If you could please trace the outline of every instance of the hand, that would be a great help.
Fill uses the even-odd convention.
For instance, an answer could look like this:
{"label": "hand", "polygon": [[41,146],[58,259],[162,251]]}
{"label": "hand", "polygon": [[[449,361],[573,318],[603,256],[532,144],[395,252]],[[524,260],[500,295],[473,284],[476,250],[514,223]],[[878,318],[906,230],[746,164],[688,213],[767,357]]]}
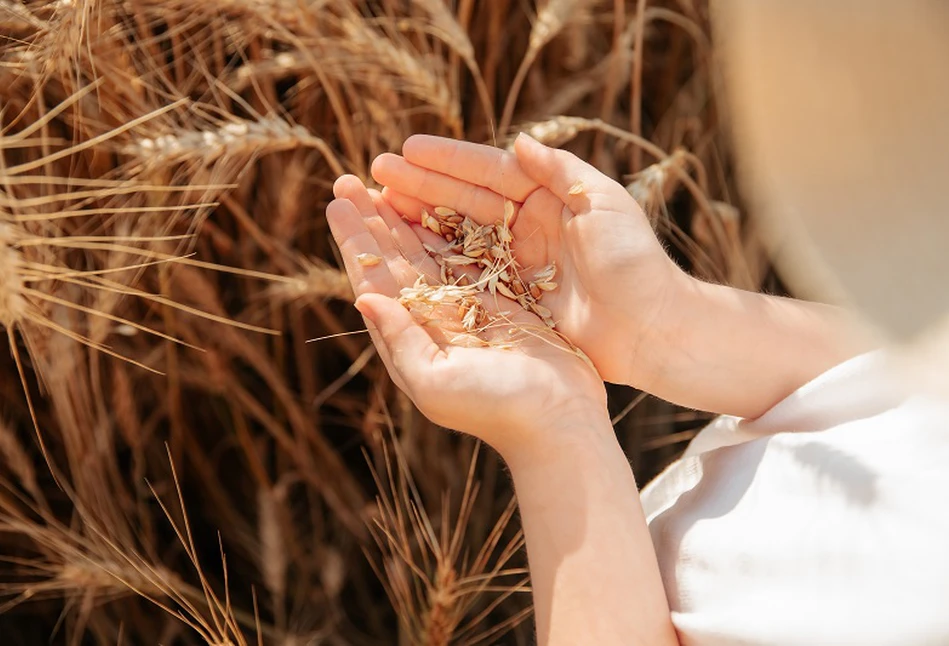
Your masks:
{"label": "hand", "polygon": [[[502,343],[510,347],[463,347],[445,342],[452,332],[451,312],[441,312],[445,325],[421,325],[393,296],[414,283],[420,273],[434,275],[439,268],[421,246],[425,231],[406,222],[378,192],[369,192],[356,178],[348,176],[336,181],[334,201],[327,207],[327,217],[357,295],[356,307],[363,313],[379,353],[396,383],[408,394],[423,413],[438,424],[475,435],[496,448],[511,468],[525,534],[539,644],[572,644],[588,640],[604,644],[637,643],[676,644],[657,563],[629,464],[614,436],[607,411],[604,384],[589,364],[560,344],[540,319],[504,297],[484,298],[485,309],[507,311],[513,326],[499,326],[477,334],[478,341]],[[512,345],[509,329],[534,328],[544,335],[517,334]]]}
{"label": "hand", "polygon": [[[448,329],[460,320],[453,308],[439,314],[445,325],[421,325],[397,299],[402,288],[413,286],[420,273],[436,276],[439,268],[422,247],[420,227],[409,225],[377,191],[368,191],[356,177],[344,176],[334,186],[335,199],[325,213],[357,296],[356,306],[364,316],[376,347],[392,378],[426,416],[439,425],[472,434],[495,447],[504,457],[522,449],[528,453],[560,433],[566,435],[591,427],[607,414],[604,384],[594,370],[544,327],[542,320],[503,297],[483,299],[487,311],[506,311],[513,325],[497,325],[470,338],[482,347],[462,347],[449,342],[450,338],[464,333]],[[510,334],[520,328],[543,330],[543,334]]]}
{"label": "hand", "polygon": [[639,207],[624,188],[568,152],[548,148],[523,135],[516,140],[514,154],[487,146],[428,136],[413,136],[404,143],[402,156],[387,154],[377,157],[372,170],[388,202],[415,221],[423,208],[445,205],[480,222],[493,222],[502,215],[506,198],[518,207],[513,229],[515,257],[524,268],[541,268],[551,262],[557,263],[559,288],[545,294],[543,304],[551,310],[558,330],[588,355],[605,380],[629,384],[672,402],[692,408],[754,418],[828,368],[875,345],[872,335],[845,313],[828,306],[778,298],[705,283],[686,275],[665,253]]}
{"label": "hand", "polygon": [[552,262],[557,264],[559,288],[544,295],[544,305],[551,310],[558,329],[591,358],[604,380],[650,389],[650,375],[661,371],[662,355],[654,351],[662,335],[668,335],[671,304],[688,278],[665,253],[638,204],[623,187],[568,152],[549,148],[522,134],[516,141],[514,154],[496,148],[430,136],[412,136],[403,145],[403,156],[384,154],[376,159],[371,170],[375,179],[385,186],[383,196],[410,219],[418,222],[421,210],[445,205],[483,224],[501,219],[506,198],[516,204],[513,253],[522,267],[539,269]]}

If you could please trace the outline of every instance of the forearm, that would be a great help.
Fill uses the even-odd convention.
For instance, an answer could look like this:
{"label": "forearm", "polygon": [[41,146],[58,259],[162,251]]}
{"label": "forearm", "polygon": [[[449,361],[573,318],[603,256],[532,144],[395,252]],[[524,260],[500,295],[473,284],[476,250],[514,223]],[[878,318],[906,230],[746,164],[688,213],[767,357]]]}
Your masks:
{"label": "forearm", "polygon": [[751,418],[759,416],[807,382],[837,364],[874,347],[873,335],[855,316],[837,307],[755,293],[688,278],[680,291],[682,300],[675,306],[678,320],[656,332],[663,340],[655,344],[651,384],[645,388],[663,399],[696,409]]}
{"label": "forearm", "polygon": [[577,428],[575,434],[550,434],[554,437],[572,437],[505,457],[511,470],[526,538],[539,643],[543,646],[586,644],[629,646],[635,644],[677,644],[653,547],[630,466],[619,447],[605,412],[584,428]]}

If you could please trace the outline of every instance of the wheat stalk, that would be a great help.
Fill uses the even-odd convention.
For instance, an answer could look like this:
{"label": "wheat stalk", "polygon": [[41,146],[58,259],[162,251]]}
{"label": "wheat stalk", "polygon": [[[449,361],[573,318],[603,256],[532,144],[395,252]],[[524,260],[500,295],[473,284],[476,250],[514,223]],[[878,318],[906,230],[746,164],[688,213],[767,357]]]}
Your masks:
{"label": "wheat stalk", "polygon": [[[514,500],[495,525],[473,559],[464,556],[465,534],[478,494],[475,472],[480,445],[476,443],[470,460],[459,509],[453,523],[448,514],[447,491],[443,503],[438,532],[427,515],[398,444],[393,444],[393,455],[384,444],[385,481],[374,469],[373,474],[380,492],[378,500],[379,514],[373,527],[373,536],[383,556],[382,562],[374,558],[372,563],[380,575],[405,631],[408,642],[419,646],[444,645],[451,643],[477,644],[511,629],[527,615],[523,613],[486,630],[481,622],[496,605],[489,603],[478,613],[471,613],[486,592],[496,592],[500,601],[525,589],[525,570],[506,566],[523,546],[523,536],[519,531],[502,546],[502,537],[514,513]],[[519,582],[507,586],[502,583],[512,577],[521,578]]]}
{"label": "wheat stalk", "polygon": [[201,165],[207,165],[222,159],[233,158],[244,158],[304,147],[314,148],[323,153],[334,170],[342,173],[343,169],[324,141],[314,136],[301,126],[291,125],[278,117],[262,117],[256,120],[233,120],[217,127],[198,131],[176,130],[152,137],[140,137],[121,147],[120,151],[137,159],[147,166],[165,166],[185,162],[194,162]]}
{"label": "wheat stalk", "polygon": [[[378,31],[368,28],[364,20],[355,17],[348,17],[341,22],[343,40],[338,44],[349,53],[352,61],[365,60],[368,56],[376,67],[383,69],[400,81],[399,89],[420,99],[436,108],[438,114],[454,133],[461,133],[461,117],[458,104],[442,76],[436,73],[441,67],[437,59],[431,58],[424,62],[418,59],[415,54],[394,42],[395,38],[385,38]],[[345,68],[350,66],[349,61],[341,61]]]}
{"label": "wheat stalk", "polygon": [[576,12],[584,8],[592,0],[547,0],[539,10],[536,18],[531,29],[527,50],[517,70],[505,102],[498,128],[500,133],[507,133],[513,117],[514,111],[521,88],[531,67],[541,51],[552,39],[556,37]]}
{"label": "wheat stalk", "polygon": [[[365,336],[323,216],[335,176],[347,171],[368,180],[371,158],[399,147],[411,132],[443,133],[496,143],[494,97],[537,127],[534,133],[592,159],[611,175],[630,171],[620,146],[646,146],[644,156],[668,167],[662,178],[645,173],[626,183],[677,197],[661,206],[660,233],[683,249],[686,263],[700,275],[738,280],[740,255],[754,251],[741,219],[724,203],[733,190],[711,78],[703,3],[649,2],[637,24],[633,2],[544,1],[533,23],[525,3],[497,1],[215,0],[76,0],[57,2],[0,0],[0,312],[12,357],[0,387],[6,406],[0,433],[0,607],[7,641],[39,642],[34,624],[68,643],[227,643],[395,642],[468,644],[529,641],[530,626],[509,637],[501,635],[530,612],[516,527],[509,480],[494,460],[468,471],[469,442],[430,426],[388,382]],[[569,348],[547,325],[523,326],[509,320],[520,288],[547,282],[494,249],[494,231],[441,231],[445,215],[433,213],[440,240],[432,249],[435,270],[408,300],[423,323],[451,328],[448,341],[508,346],[530,337]],[[399,449],[408,457],[393,462],[372,529],[382,546],[370,554],[390,599],[379,590],[361,554],[369,541],[366,492],[374,489],[357,449],[379,447],[395,403]],[[640,139],[627,132],[631,107],[621,90],[630,85],[636,58],[663,64],[642,66]],[[182,547],[144,479],[165,502],[176,494],[190,513],[186,528],[178,503],[169,506]],[[639,456],[645,476],[660,465],[658,452]],[[661,446],[667,427],[652,425],[646,446]],[[422,469],[411,487],[399,474],[411,464]],[[51,461],[51,473],[35,462],[42,453]],[[256,328],[282,332],[282,336],[247,333]],[[176,459],[171,473],[163,440]],[[40,445],[26,431],[41,428]]]}
{"label": "wheat stalk", "polygon": [[16,476],[22,486],[33,498],[39,504],[46,506],[45,498],[40,490],[31,458],[18,440],[12,428],[4,420],[0,418],[0,455],[6,463],[11,472]]}
{"label": "wheat stalk", "polygon": [[8,224],[0,222],[0,325],[8,329],[12,329],[26,318],[28,303],[24,297],[23,264],[20,252],[13,246],[16,238],[16,229]]}

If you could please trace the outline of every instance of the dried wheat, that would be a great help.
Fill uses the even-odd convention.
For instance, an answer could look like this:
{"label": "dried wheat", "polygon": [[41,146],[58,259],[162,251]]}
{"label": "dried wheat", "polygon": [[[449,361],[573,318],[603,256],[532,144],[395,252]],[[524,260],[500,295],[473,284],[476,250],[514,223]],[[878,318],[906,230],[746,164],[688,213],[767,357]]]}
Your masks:
{"label": "dried wheat", "polygon": [[23,262],[21,254],[15,246],[16,241],[20,236],[16,228],[9,224],[0,221],[0,325],[9,330],[13,328],[26,317],[28,304],[24,297]]}

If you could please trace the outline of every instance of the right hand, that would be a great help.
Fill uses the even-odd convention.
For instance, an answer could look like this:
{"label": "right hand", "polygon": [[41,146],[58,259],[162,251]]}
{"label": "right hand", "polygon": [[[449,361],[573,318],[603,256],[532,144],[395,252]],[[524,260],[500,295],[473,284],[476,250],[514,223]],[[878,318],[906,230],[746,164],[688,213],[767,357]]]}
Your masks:
{"label": "right hand", "polygon": [[371,167],[374,179],[385,186],[383,196],[405,216],[418,222],[422,207],[447,206],[483,224],[502,219],[505,199],[515,202],[513,251],[519,264],[530,272],[555,262],[559,287],[544,296],[544,303],[552,312],[558,329],[590,357],[603,379],[648,390],[656,374],[662,370],[660,346],[669,333],[679,296],[690,279],[667,255],[637,203],[622,186],[567,151],[549,148],[522,134],[516,141],[514,154],[493,147],[419,134],[405,141],[402,155],[382,154]]}

